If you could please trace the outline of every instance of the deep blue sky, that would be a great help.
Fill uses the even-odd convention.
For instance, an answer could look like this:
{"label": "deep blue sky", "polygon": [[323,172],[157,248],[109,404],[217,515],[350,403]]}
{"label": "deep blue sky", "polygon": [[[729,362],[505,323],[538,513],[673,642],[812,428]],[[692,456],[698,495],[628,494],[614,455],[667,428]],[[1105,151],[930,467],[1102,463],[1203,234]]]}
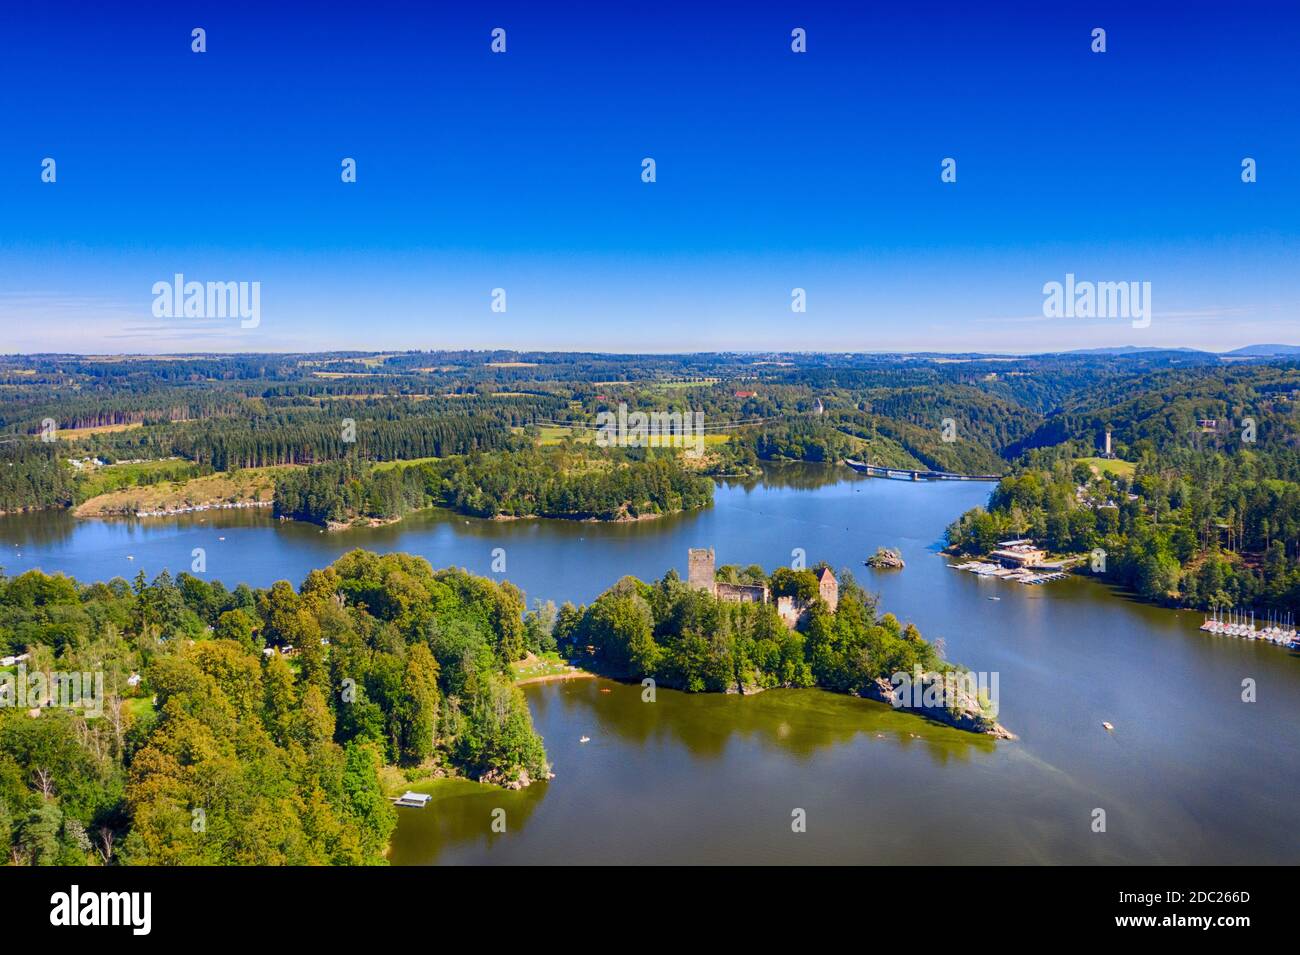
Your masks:
{"label": "deep blue sky", "polygon": [[[136,351],[497,346],[669,351],[726,349],[1031,351],[1116,344],[1234,347],[1254,341],[1300,341],[1300,3],[1117,3],[555,4],[535,3],[282,4],[28,5],[9,10],[0,39],[0,350]],[[1042,285],[1070,272],[1082,279],[1151,281],[1155,316],[1146,330],[1120,320],[1042,319]],[[191,279],[261,281],[262,325],[153,318],[151,285],[179,271]],[[807,288],[808,314],[791,315],[791,287]],[[807,28],[809,53],[790,52],[790,30]],[[940,160],[957,158],[958,183],[939,182]],[[207,28],[208,53],[190,53],[192,27]],[[491,28],[507,29],[508,53],[489,52]],[[1240,183],[1242,157],[1258,160],[1259,182]],[[340,183],[342,157],[358,160],[358,183]],[[507,289],[507,314],[489,311],[491,288]],[[43,157],[57,159],[58,183],[39,182]],[[658,161],[658,182],[639,181],[644,156]],[[1108,52],[1090,52],[1090,31],[1106,28]]]}

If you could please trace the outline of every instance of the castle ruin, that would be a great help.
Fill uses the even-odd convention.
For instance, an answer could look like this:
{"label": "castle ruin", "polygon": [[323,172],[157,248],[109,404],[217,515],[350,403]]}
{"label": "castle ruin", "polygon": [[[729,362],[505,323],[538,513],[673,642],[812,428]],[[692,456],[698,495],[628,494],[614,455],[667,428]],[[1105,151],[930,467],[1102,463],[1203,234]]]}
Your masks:
{"label": "castle ruin", "polygon": [[[715,554],[713,548],[689,548],[688,553],[688,584],[691,588],[705,591],[720,600],[738,603],[771,603],[771,595],[767,584],[735,584],[716,581]],[[792,630],[808,611],[810,605],[791,596],[777,597],[776,606],[780,619]],[[838,607],[838,581],[828,567],[822,567],[816,572],[819,595],[832,613]]]}

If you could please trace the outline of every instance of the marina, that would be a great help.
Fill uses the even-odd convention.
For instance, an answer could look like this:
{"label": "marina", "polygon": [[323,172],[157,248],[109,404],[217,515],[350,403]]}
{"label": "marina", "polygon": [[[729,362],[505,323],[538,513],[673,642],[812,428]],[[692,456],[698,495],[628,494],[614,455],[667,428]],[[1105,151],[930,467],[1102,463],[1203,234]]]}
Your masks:
{"label": "marina", "polygon": [[1028,538],[998,542],[997,548],[989,552],[987,556],[997,560],[971,560],[958,564],[948,564],[952,568],[971,572],[983,577],[994,577],[1030,585],[1036,585],[1063,579],[1069,576],[1066,569],[1072,559],[1049,560],[1047,552]]}
{"label": "marina", "polygon": [[1003,580],[1013,581],[1028,585],[1037,585],[1065,578],[1069,576],[1066,572],[1058,570],[1040,571],[1024,567],[1008,568],[996,563],[973,560],[958,564],[948,564],[950,568],[971,572],[983,577],[993,577]]}
{"label": "marina", "polygon": [[1254,612],[1229,610],[1217,610],[1205,618],[1200,630],[1217,635],[1238,637],[1250,640],[1259,640],[1292,649],[1300,649],[1300,635],[1297,631],[1293,614],[1270,614],[1266,616],[1264,626],[1258,628]]}

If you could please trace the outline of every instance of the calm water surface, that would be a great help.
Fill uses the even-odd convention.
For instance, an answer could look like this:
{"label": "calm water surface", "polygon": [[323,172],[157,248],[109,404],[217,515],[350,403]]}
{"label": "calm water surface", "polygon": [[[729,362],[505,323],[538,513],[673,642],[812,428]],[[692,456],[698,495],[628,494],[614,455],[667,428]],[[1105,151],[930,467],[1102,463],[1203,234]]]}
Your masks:
{"label": "calm water surface", "polygon": [[[989,485],[876,481],[839,469],[790,465],[769,471],[764,481],[719,486],[714,507],[699,514],[629,525],[480,521],[432,511],[392,527],[332,534],[250,513],[213,513],[173,519],[80,521],[65,515],[0,518],[0,563],[10,575],[36,566],[89,580],[188,569],[194,547],[206,549],[209,576],[259,585],[302,577],[352,547],[407,551],[490,576],[493,547],[506,548],[507,576],[534,598],[588,601],[624,573],[652,580],[672,566],[684,574],[687,547],[714,546],[719,563],[788,564],[793,548],[853,571],[889,610],[947,644],[948,656],[978,671],[999,672],[1001,720],[1021,738],[997,744],[874,704],[815,691],[774,691],[746,698],[659,692],[656,704],[641,703],[639,689],[596,679],[529,686],[526,693],[558,775],[517,794],[460,782],[429,784],[437,798],[425,810],[402,810],[391,858],[397,864],[502,862],[798,862],[1294,863],[1300,859],[1294,800],[1300,789],[1300,656],[1282,649],[1199,633],[1200,616],[1145,607],[1082,578],[1031,588],[953,571],[936,551],[947,522],[988,495]],[[903,571],[871,572],[860,562],[879,545],[900,547],[908,565]],[[492,809],[506,808],[507,833],[490,832]],[[1256,681],[1258,703],[1240,702],[1245,678]],[[807,832],[791,832],[791,811],[807,813]],[[1106,833],[1090,831],[1095,808],[1106,810]]]}

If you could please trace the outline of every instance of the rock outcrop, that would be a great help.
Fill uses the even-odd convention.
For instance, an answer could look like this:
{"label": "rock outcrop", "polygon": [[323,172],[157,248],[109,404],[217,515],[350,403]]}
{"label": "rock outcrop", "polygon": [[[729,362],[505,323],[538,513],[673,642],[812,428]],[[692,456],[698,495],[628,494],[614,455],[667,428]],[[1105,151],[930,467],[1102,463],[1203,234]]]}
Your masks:
{"label": "rock outcrop", "polygon": [[[1018,737],[984,712],[985,708],[978,699],[958,683],[955,687],[938,679],[926,679],[938,674],[925,674],[919,686],[919,692],[909,685],[905,688],[897,688],[889,679],[881,677],[869,684],[861,695],[913,713],[918,713],[961,730],[1011,740]],[[932,688],[938,699],[932,703],[927,702],[926,688]]]}

